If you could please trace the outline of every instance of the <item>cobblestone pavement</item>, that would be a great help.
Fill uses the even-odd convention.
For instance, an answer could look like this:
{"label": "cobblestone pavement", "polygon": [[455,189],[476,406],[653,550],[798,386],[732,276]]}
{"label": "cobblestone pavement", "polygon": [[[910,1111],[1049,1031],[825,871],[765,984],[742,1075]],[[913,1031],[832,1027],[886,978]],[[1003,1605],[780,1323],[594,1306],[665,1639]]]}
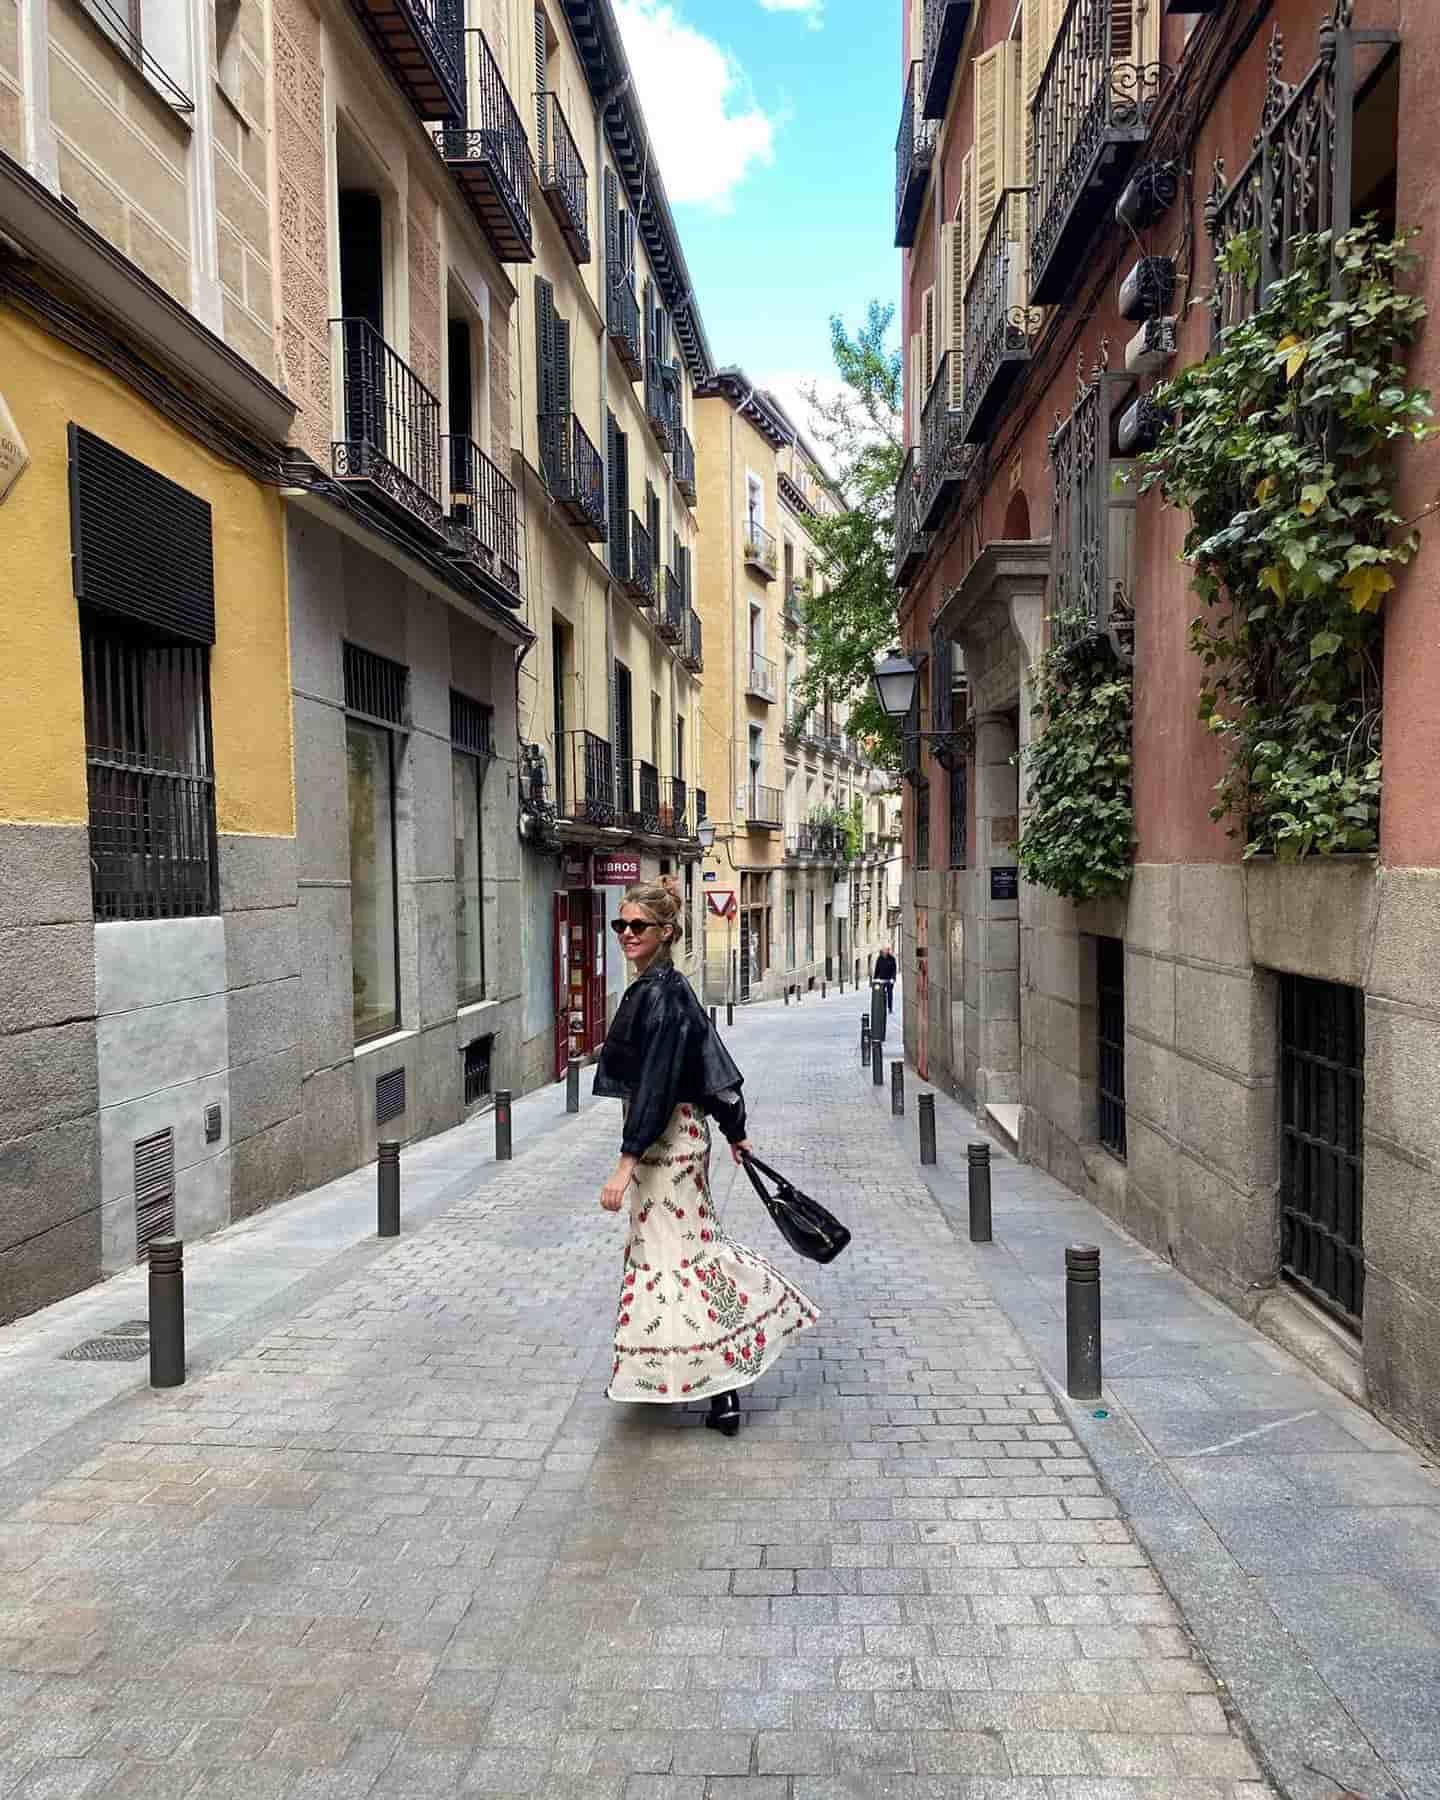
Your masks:
{"label": "cobblestone pavement", "polygon": [[[849,1219],[856,1242],[832,1269],[796,1268],[824,1319],[744,1400],[746,1425],[735,1443],[699,1429],[699,1411],[612,1405],[603,1398],[622,1226],[596,1203],[619,1133],[610,1110],[587,1111],[283,1324],[184,1388],[111,1403],[104,1448],[0,1521],[0,1795],[295,1800],[480,1795],[609,1800],[1261,1800],[1268,1791],[1169,1601],[1028,1355],[920,1182],[858,1095],[851,1003],[742,1013],[732,1040],[749,1077],[756,1145]],[[715,1186],[729,1228],[785,1263],[788,1253],[727,1160]],[[478,1126],[475,1160],[489,1164],[488,1126]]]}

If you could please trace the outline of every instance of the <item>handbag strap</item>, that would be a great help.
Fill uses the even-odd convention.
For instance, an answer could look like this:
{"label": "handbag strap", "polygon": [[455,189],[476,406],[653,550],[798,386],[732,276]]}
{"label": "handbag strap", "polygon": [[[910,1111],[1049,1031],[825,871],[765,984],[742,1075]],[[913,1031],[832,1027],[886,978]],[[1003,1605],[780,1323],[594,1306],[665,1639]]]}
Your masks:
{"label": "handbag strap", "polygon": [[788,1182],[773,1168],[747,1151],[744,1156],[744,1164],[758,1191],[765,1192],[758,1179],[756,1172],[767,1177],[778,1185],[789,1186]]}

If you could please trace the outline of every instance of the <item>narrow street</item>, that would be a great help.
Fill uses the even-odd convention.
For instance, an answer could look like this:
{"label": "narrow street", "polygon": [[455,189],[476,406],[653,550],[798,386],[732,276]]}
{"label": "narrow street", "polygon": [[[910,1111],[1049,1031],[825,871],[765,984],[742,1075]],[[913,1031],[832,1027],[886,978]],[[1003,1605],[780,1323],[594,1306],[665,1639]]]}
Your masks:
{"label": "narrow street", "polygon": [[[248,1797],[522,1795],[603,1800],[935,1800],[952,1795],[1100,1800],[1228,1800],[1263,1791],[1257,1767],[1156,1575],[1038,1372],[880,1113],[854,1054],[854,996],[741,1012],[731,1040],[750,1080],[756,1145],[849,1219],[855,1244],[831,1270],[796,1269],[824,1312],[822,1326],[745,1397],[745,1428],[733,1444],[701,1429],[698,1411],[617,1408],[603,1398],[621,1226],[594,1199],[614,1155],[614,1108],[589,1101],[568,1121],[548,1094],[516,1108],[516,1161],[495,1166],[488,1118],[416,1150],[449,1171],[429,1219],[384,1249],[362,1242],[374,1197],[351,1176],[353,1247],[296,1269],[304,1283],[196,1352],[184,1389],[152,1394],[132,1362],[130,1390],[71,1414],[10,1464],[0,1548],[0,1794]],[[72,1308],[75,1335],[137,1314],[139,1282],[126,1278],[0,1333],[0,1388]],[[774,1253],[779,1239],[727,1161],[716,1183],[722,1214],[736,1234]],[[194,1263],[235,1255],[284,1224],[283,1208],[200,1248]],[[74,1394],[98,1366],[50,1361],[51,1387]]]}

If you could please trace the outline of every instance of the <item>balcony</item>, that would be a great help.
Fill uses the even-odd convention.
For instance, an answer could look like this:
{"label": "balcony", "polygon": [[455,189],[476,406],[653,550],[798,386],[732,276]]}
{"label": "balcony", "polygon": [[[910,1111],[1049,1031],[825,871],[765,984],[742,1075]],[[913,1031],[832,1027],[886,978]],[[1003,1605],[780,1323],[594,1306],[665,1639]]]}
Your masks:
{"label": "balcony", "polygon": [[903,91],[901,120],[896,142],[896,217],[894,243],[897,248],[912,247],[933,162],[938,130],[935,122],[923,117],[919,108],[923,65],[919,59],[911,63]]}
{"label": "balcony", "polygon": [[920,461],[917,450],[912,447],[906,454],[896,489],[894,538],[895,548],[895,581],[898,588],[907,587],[923,565],[928,552],[929,538],[919,525],[919,506],[921,495]]}
{"label": "balcony", "polygon": [[798,626],[803,623],[804,613],[803,609],[804,583],[797,579],[789,582],[786,588],[783,605],[783,615],[787,624]]}
{"label": "balcony", "polygon": [[965,385],[961,410],[963,441],[976,445],[985,441],[1002,411],[1011,390],[1030,359],[1032,340],[1040,319],[1028,302],[1028,190],[1007,189],[1000,196],[965,296]]}
{"label": "balcony", "polygon": [[767,582],[776,578],[779,572],[779,559],[776,541],[772,534],[753,518],[746,521],[743,536],[743,561],[748,568]]}
{"label": "balcony", "polygon": [[330,321],[341,378],[342,437],[332,442],[332,470],[337,481],[363,489],[385,508],[442,541],[448,538],[442,483],[439,402],[367,319],[347,318]]}
{"label": "balcony", "polygon": [[695,834],[695,821],[691,816],[691,799],[686,781],[679,777],[673,777],[668,784],[668,803],[662,813],[662,824],[665,835],[677,838],[692,838]]}
{"label": "balcony", "polygon": [[622,364],[633,381],[639,379],[644,370],[643,342],[639,302],[635,290],[634,275],[630,274],[618,281],[610,281],[607,297],[607,332]]}
{"label": "balcony", "polygon": [[687,606],[680,650],[680,658],[685,667],[693,673],[703,672],[703,635],[700,617],[693,609]]}
{"label": "balcony", "polygon": [[422,121],[464,121],[466,109],[463,40],[463,0],[352,0],[354,9],[381,60]]}
{"label": "balcony", "polygon": [[776,665],[773,661],[752,650],[749,654],[746,690],[748,696],[769,702],[774,702],[778,693]]}
{"label": "balcony", "polygon": [[1133,648],[1134,541],[1137,501],[1134,465],[1114,455],[1113,420],[1118,404],[1134,385],[1129,376],[1098,369],[1078,395],[1074,411],[1057,427],[1050,440],[1053,483],[1050,606],[1057,643],[1105,645],[1127,659]]}
{"label": "balcony", "polygon": [[547,91],[543,96],[540,116],[542,120],[540,184],[573,257],[579,265],[590,261],[588,199],[588,178],[584,162],[555,93]]}
{"label": "balcony", "polygon": [[679,391],[678,378],[673,366],[650,354],[645,363],[645,397],[647,418],[657,442],[666,451],[672,450],[678,425],[677,407]]}
{"label": "balcony", "polygon": [[599,828],[614,827],[620,823],[613,751],[609,742],[588,730],[563,733],[557,757],[556,803],[558,817],[574,824]]}
{"label": "balcony", "polygon": [[963,440],[958,396],[951,387],[959,373],[953,353],[947,352],[940,362],[922,413],[921,482],[918,521],[923,530],[934,532],[942,526],[955,503],[975,457]]}
{"label": "balcony", "polygon": [[604,542],[608,536],[603,462],[576,415],[561,413],[538,416],[541,468],[556,502],[588,542]]}
{"label": "balcony", "polygon": [[534,249],[530,202],[530,178],[533,164],[524,128],[484,34],[477,30],[469,33],[476,41],[478,76],[470,88],[466,122],[436,129],[436,142],[445,161],[503,262],[532,262]]}
{"label": "balcony", "polygon": [[656,569],[653,545],[649,532],[633,512],[629,516],[629,551],[622,568],[617,570],[624,591],[643,608],[653,606],[656,596]]}
{"label": "balcony", "polygon": [[664,572],[664,587],[663,605],[657,621],[658,634],[664,642],[678,645],[683,642],[687,607],[683,584],[673,570],[667,567]]}
{"label": "balcony", "polygon": [[750,829],[781,829],[784,821],[782,790],[751,781],[747,791],[747,823]]}
{"label": "balcony", "polygon": [[808,824],[791,827],[786,833],[786,857],[796,860],[803,859],[813,856],[815,849],[814,828]]}
{"label": "balcony", "polygon": [[797,706],[792,699],[787,705],[786,717],[783,732],[785,740],[793,746],[808,740],[811,736],[808,715]]}
{"label": "balcony", "polygon": [[1150,118],[1166,86],[1167,72],[1161,64],[1144,62],[1137,26],[1150,24],[1148,15],[1137,21],[1130,0],[1070,0],[1032,104],[1034,163],[1030,297],[1032,304],[1061,303],[1091,263],[1094,236],[1107,221],[1139,151],[1148,136]]}
{"label": "balcony", "polygon": [[697,498],[695,455],[693,443],[687,429],[681,424],[677,429],[674,439],[672,461],[675,482],[682,495],[691,506],[695,505]]}
{"label": "balcony", "polygon": [[452,435],[442,440],[449,477],[449,513],[451,546],[469,570],[478,571],[487,586],[506,606],[518,607],[520,596],[518,503],[515,487],[468,436]]}
{"label": "balcony", "polygon": [[651,835],[658,835],[662,832],[661,779],[655,766],[647,762],[623,760],[617,764],[618,802],[622,824],[631,831]]}
{"label": "balcony", "polygon": [[938,121],[944,118],[972,8],[972,0],[924,0],[924,67],[921,104],[924,119]]}

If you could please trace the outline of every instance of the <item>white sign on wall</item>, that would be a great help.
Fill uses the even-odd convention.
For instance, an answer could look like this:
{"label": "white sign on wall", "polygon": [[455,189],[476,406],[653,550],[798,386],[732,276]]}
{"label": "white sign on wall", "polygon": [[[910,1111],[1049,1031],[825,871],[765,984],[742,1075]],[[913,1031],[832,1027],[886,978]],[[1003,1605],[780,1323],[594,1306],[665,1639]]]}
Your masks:
{"label": "white sign on wall", "polygon": [[0,504],[4,501],[12,488],[29,463],[28,449],[4,397],[0,394]]}

